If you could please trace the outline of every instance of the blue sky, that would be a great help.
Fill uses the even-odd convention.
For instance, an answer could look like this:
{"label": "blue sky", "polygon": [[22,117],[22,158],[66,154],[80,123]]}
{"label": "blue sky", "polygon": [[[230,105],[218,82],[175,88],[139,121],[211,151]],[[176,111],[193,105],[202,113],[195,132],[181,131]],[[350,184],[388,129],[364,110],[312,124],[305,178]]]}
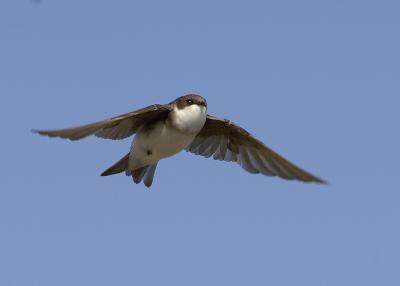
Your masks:
{"label": "blue sky", "polygon": [[[400,35],[399,1],[124,1],[5,1],[0,3],[0,119],[2,131],[0,198],[0,285],[7,285],[378,285],[400,285],[399,175]],[[122,175],[99,177],[100,173],[128,151],[130,140],[114,141],[91,138],[76,142],[39,137],[30,132],[30,128],[63,128],[91,122],[130,111],[154,103],[165,103],[189,92],[199,93],[208,99],[209,113],[231,119],[287,158],[330,182],[328,186],[313,185],[248,174],[234,164],[213,161],[184,152],[159,164],[154,183],[150,191]]]}

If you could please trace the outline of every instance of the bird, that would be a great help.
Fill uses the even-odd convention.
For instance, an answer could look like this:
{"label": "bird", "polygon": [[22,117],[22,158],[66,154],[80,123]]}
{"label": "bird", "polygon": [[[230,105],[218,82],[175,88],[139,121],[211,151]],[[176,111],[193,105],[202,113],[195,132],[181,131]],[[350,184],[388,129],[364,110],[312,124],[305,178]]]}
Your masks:
{"label": "bird", "polygon": [[274,151],[244,129],[230,120],[207,114],[207,101],[202,96],[195,94],[186,94],[167,104],[155,104],[121,115],[93,123],[76,127],[56,130],[42,130],[32,129],[33,132],[50,137],[66,138],[72,140],[79,140],[88,136],[93,135],[102,138],[118,140],[134,135],[129,152],[118,161],[103,172],[100,176],[107,176],[125,172],[126,176],[131,176],[134,183],[138,184],[143,181],[144,185],[149,188],[152,184],[158,162],[162,159],[170,157],[184,150],[207,158],[211,157],[216,160],[238,163],[245,171],[255,174],[259,173],[268,176],[277,176],[284,179],[325,184],[324,180],[317,177],[295,165]]}

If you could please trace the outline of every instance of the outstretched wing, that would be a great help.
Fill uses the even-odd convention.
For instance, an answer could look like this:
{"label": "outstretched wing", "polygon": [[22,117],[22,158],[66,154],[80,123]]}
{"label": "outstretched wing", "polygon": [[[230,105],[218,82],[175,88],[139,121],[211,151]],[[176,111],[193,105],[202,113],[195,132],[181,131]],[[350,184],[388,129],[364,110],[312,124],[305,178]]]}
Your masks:
{"label": "outstretched wing", "polygon": [[171,109],[170,105],[153,105],[131,112],[125,114],[101,121],[77,127],[57,130],[32,130],[33,132],[51,137],[67,138],[71,140],[78,140],[93,134],[98,137],[112,139],[122,139],[133,135],[139,127],[145,124],[150,124],[155,121],[166,118]]}
{"label": "outstretched wing", "polygon": [[298,167],[281,156],[272,150],[241,127],[228,120],[207,115],[207,119],[202,131],[198,134],[194,140],[185,150],[195,154],[204,156],[208,158],[213,155],[214,159],[219,160],[237,162],[242,168],[251,173],[260,173],[269,176],[278,176],[285,179],[292,180],[294,179],[305,182],[309,182],[326,183],[326,182]]}

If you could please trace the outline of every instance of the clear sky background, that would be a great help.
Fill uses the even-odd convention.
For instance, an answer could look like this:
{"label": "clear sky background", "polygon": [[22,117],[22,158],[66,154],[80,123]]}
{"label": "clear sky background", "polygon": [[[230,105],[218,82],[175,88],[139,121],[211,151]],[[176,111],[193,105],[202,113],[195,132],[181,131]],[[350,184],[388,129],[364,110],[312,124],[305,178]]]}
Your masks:
{"label": "clear sky background", "polygon": [[[127,1],[55,1],[1,0],[0,5],[0,120],[1,124],[0,203],[0,285],[275,285],[353,285],[400,285],[399,173],[400,119],[400,5],[398,1]],[[77,142],[41,137],[31,133],[30,128],[63,128],[96,121],[155,103],[165,103],[189,92],[199,93],[208,99],[209,113],[232,119],[287,158],[330,182],[328,186],[292,182],[247,173],[235,164],[215,161],[183,152],[160,163],[151,191],[122,175],[99,177],[100,173],[129,151],[130,140],[116,141],[91,138]]]}

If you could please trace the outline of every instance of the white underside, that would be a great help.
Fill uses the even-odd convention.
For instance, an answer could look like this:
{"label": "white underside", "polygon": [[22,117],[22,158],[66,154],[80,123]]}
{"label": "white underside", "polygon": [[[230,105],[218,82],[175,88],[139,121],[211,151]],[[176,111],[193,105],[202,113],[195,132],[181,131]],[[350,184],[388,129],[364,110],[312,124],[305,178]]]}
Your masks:
{"label": "white underside", "polygon": [[132,143],[128,166],[128,170],[134,170],[146,166],[151,165],[164,158],[172,156],[181,151],[191,143],[197,134],[203,128],[206,118],[206,109],[197,105],[193,105],[180,110],[172,110],[170,116],[174,123],[174,127],[161,121],[158,123],[152,126],[150,130],[145,129],[138,131]]}

